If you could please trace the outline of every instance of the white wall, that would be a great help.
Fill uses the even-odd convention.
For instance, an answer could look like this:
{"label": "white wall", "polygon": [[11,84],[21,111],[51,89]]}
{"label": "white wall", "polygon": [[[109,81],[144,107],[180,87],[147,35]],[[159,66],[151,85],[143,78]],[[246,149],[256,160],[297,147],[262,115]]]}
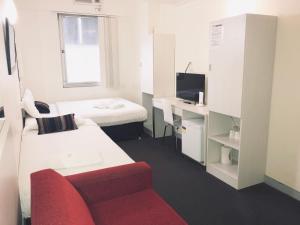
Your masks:
{"label": "white wall", "polygon": [[[5,141],[4,148],[0,150],[0,224],[11,225],[16,225],[18,222],[18,218],[19,208],[18,201],[19,197],[18,193],[17,174],[17,160],[18,156],[17,153],[19,150],[15,135],[13,134],[11,130],[6,141]],[[1,63],[0,70],[0,81],[1,85],[0,94],[4,99],[4,103],[7,109],[8,108],[6,103],[5,96],[9,93],[4,93],[3,85],[8,84],[6,76],[8,77],[5,62],[3,56],[4,54],[3,49],[2,28],[0,32],[1,37],[0,44]],[[10,113],[6,109],[6,114]],[[0,146],[3,144],[2,142]]]}
{"label": "white wall", "polygon": [[[1,55],[1,67],[0,76],[1,88],[0,94],[3,96],[5,108],[6,119],[10,125],[8,136],[5,142],[4,148],[0,150],[1,154],[0,155],[0,224],[11,225],[17,225],[20,220],[19,200],[18,179],[18,170],[20,146],[21,136],[22,122],[19,105],[19,91],[18,82],[16,74],[9,76],[3,70],[6,66],[2,60],[3,51],[0,51]],[[6,88],[2,88],[5,84]],[[1,30],[0,35],[3,35]],[[0,46],[2,49],[2,42]]]}
{"label": "white wall", "polygon": [[17,178],[17,166],[15,162],[16,157],[17,157],[14,153],[13,149],[15,148],[14,143],[14,136],[11,131],[8,136],[7,140],[0,158],[0,224],[11,225],[17,225],[19,220],[19,198]]}
{"label": "white wall", "polygon": [[[269,136],[268,157],[266,174],[271,177],[294,188],[300,192],[300,144],[299,140],[300,118],[300,90],[299,86],[300,82],[300,66],[299,62],[300,52],[300,14],[296,15],[289,15],[281,16],[278,26],[277,53],[275,64],[275,69],[273,87],[273,94],[271,115]],[[298,8],[300,12],[300,4],[297,5]]]}
{"label": "white wall", "polygon": [[31,89],[36,99],[53,102],[54,101],[105,97],[120,96],[136,101],[138,96],[139,90],[138,60],[137,29],[137,10],[138,0],[112,0],[106,1],[101,14],[116,15],[119,17],[119,47],[120,61],[119,65],[120,69],[120,88],[116,89],[110,89],[103,87],[63,88],[62,71],[60,54],[59,33],[58,29],[57,12],[75,12],[81,14],[95,14],[94,7],[83,5],[74,5],[73,0],[25,0],[16,0],[17,7],[19,12],[19,23],[17,27],[17,42],[20,58],[23,86],[27,87]]}
{"label": "white wall", "polygon": [[184,72],[189,62],[192,62],[192,66],[190,72],[206,73],[208,70],[209,61],[208,63],[209,45],[209,23],[214,20],[224,17],[224,3],[219,0],[201,0],[197,1],[193,1],[188,4],[179,5],[175,10],[175,20],[176,26],[175,30],[176,34],[176,40],[177,44],[176,49],[176,72]]}
{"label": "white wall", "polygon": [[175,15],[171,15],[174,19],[174,30],[177,39],[176,52],[176,71],[183,71],[189,61],[193,62],[192,72],[207,73],[208,69],[208,52],[209,22],[225,17],[246,13],[253,13],[274,15],[278,16],[278,31],[273,88],[272,104],[271,111],[268,151],[266,174],[271,177],[299,191],[300,191],[300,146],[299,142],[300,114],[300,90],[299,86],[300,80],[300,66],[299,62],[300,54],[300,1],[296,0],[193,0],[183,3],[175,4]]}
{"label": "white wall", "polygon": [[[6,118],[10,125],[10,129],[6,141],[2,140],[5,144],[3,149],[0,149],[0,220],[0,224],[11,225],[17,225],[19,221],[19,200],[17,176],[18,174],[18,164],[20,147],[20,143],[22,124],[21,114],[19,102],[20,102],[18,80],[16,72],[12,76],[8,76],[4,47],[3,30],[0,28],[0,93],[5,109]],[[0,13],[1,15],[4,12],[0,9]]]}

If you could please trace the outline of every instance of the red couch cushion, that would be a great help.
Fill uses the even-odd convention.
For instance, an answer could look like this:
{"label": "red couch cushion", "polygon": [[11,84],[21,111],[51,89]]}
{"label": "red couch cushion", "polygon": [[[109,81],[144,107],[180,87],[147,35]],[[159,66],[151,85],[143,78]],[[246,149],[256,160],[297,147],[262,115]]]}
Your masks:
{"label": "red couch cushion", "polygon": [[38,172],[31,175],[31,197],[32,201],[31,208],[32,221],[32,225],[95,225],[89,210],[86,204],[82,198],[72,185],[65,178],[59,174],[52,170],[43,170],[45,171]]}
{"label": "red couch cushion", "polygon": [[88,206],[95,203],[108,200],[141,191],[147,189],[152,188],[152,172],[150,166],[145,163],[141,162],[137,163],[113,167],[85,173],[68,176],[67,178],[70,182],[76,189],[86,202]]}
{"label": "red couch cushion", "polygon": [[146,189],[146,190],[132,194],[110,200],[97,203],[90,206],[91,211],[96,225],[186,225],[186,222],[167,204],[151,189]]}

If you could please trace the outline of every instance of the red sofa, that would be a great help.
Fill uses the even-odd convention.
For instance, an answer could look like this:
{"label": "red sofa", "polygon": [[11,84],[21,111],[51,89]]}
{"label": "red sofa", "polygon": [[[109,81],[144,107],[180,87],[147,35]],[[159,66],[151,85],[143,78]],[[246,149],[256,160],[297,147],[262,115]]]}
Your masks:
{"label": "red sofa", "polygon": [[135,163],[127,165],[100,170],[76,175],[64,177],[52,170],[44,170],[31,175],[31,221],[32,225],[188,225],[170,206],[155,193],[152,187],[152,173],[150,167],[145,163]]}

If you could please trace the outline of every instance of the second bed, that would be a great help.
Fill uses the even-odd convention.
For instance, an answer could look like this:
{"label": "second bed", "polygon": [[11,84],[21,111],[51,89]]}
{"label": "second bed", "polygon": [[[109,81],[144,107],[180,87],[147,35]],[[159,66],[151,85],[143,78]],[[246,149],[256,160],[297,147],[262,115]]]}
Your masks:
{"label": "second bed", "polygon": [[120,98],[108,98],[104,99],[98,99],[75,101],[67,101],[59,102],[55,103],[55,107],[57,111],[60,115],[72,113],[75,113],[75,115],[84,118],[88,118],[92,120],[96,123],[115,141],[127,139],[137,138],[141,136],[143,129],[143,124],[147,117],[147,112],[145,108],[137,104],[127,100]]}

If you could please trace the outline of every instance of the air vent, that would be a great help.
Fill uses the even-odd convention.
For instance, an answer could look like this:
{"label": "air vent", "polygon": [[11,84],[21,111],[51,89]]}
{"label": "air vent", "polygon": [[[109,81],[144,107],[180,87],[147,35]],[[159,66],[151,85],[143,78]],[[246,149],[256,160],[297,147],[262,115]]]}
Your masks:
{"label": "air vent", "polygon": [[101,5],[103,1],[104,0],[75,0],[75,3],[78,4],[82,4],[97,5]]}

